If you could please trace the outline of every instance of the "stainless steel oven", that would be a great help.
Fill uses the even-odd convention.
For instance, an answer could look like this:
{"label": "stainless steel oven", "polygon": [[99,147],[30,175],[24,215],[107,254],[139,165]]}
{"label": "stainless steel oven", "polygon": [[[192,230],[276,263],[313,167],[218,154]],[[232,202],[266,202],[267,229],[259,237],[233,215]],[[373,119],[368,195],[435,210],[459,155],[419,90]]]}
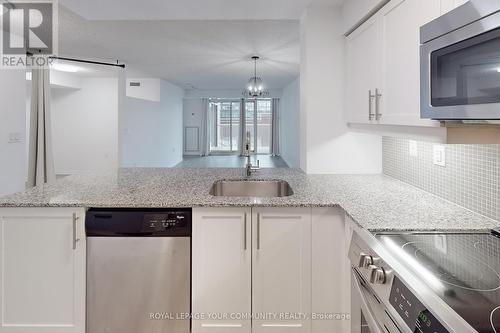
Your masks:
{"label": "stainless steel oven", "polygon": [[[500,305],[500,270],[497,256],[492,254],[485,264],[478,264],[478,258],[482,259],[490,253],[500,253],[500,238],[487,234],[384,233],[374,235],[365,230],[356,230],[351,240],[349,251],[349,259],[351,263],[351,332],[356,333],[492,333],[500,332]],[[471,260],[464,260],[466,252],[470,252]],[[478,291],[471,290],[477,284]]]}
{"label": "stainless steel oven", "polygon": [[351,279],[351,307],[352,305],[351,314],[351,333],[400,333],[402,330],[397,327],[394,320],[388,315],[387,309],[382,302],[381,303],[376,294],[365,279],[353,268]]}
{"label": "stainless steel oven", "polygon": [[421,46],[420,50],[421,64],[421,118],[428,118],[440,120],[500,120],[500,0],[472,0],[450,12],[423,26],[420,32]]}

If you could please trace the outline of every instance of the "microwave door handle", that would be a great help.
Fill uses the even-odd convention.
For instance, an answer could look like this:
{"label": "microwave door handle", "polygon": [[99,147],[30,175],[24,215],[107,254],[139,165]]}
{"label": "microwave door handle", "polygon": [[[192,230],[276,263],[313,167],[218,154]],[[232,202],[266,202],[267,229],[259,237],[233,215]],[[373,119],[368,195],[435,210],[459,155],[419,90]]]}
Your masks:
{"label": "microwave door handle", "polygon": [[380,327],[376,319],[365,298],[364,293],[362,290],[362,287],[359,281],[359,278],[354,271],[352,273],[354,277],[355,288],[359,295],[361,308],[365,317],[366,322],[370,329],[371,333],[385,333]]}

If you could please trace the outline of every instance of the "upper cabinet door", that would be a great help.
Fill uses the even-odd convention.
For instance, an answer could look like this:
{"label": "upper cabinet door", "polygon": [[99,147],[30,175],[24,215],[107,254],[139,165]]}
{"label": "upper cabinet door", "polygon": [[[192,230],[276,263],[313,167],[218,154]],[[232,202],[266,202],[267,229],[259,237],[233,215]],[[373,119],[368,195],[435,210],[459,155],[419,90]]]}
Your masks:
{"label": "upper cabinet door", "polygon": [[350,31],[354,28],[369,15],[375,11],[390,0],[349,0],[342,3],[342,28],[344,33],[348,33]]}
{"label": "upper cabinet door", "polygon": [[420,119],[420,81],[419,30],[422,25],[440,16],[440,1],[434,0],[393,0],[378,12],[379,25],[381,30],[381,49],[382,61],[380,65],[382,69],[382,82],[379,113],[380,123],[390,125],[431,126],[439,126],[439,122]]}
{"label": "upper cabinet door", "polygon": [[86,251],[84,217],[84,209],[52,208],[2,208],[0,212],[0,244],[2,251],[0,258],[1,316],[0,333],[85,333],[85,299]]}
{"label": "upper cabinet door", "polygon": [[193,219],[192,242],[193,246],[192,261],[192,288],[193,300],[192,307],[193,313],[227,315],[228,317],[205,318],[193,319],[193,333],[203,333],[208,332],[215,333],[234,332],[251,333],[251,323],[250,318],[230,318],[229,314],[251,314],[251,210],[247,208],[195,208],[193,212]]}
{"label": "upper cabinet door", "polygon": [[347,63],[346,118],[347,122],[354,123],[372,123],[375,119],[375,101],[374,96],[376,87],[378,86],[379,68],[378,64],[379,60],[380,40],[379,31],[376,18],[372,18],[366,22],[353,32],[347,38]]}
{"label": "upper cabinet door", "polygon": [[252,216],[253,250],[253,283],[252,288],[253,314],[273,314],[269,317],[254,319],[252,332],[257,333],[263,332],[284,333],[307,333],[311,331],[311,325],[310,320],[301,317],[297,318],[280,317],[281,314],[308,314],[311,310],[311,208],[258,208],[253,210]]}

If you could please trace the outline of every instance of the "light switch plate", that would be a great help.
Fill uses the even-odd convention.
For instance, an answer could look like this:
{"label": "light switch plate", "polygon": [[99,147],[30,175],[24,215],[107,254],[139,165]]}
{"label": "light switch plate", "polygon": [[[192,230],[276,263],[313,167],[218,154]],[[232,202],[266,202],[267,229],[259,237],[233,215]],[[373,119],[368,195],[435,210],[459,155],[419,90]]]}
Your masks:
{"label": "light switch plate", "polygon": [[410,156],[417,157],[418,155],[418,146],[417,141],[413,140],[409,140],[409,152]]}
{"label": "light switch plate", "polygon": [[21,143],[22,141],[22,133],[18,132],[12,132],[10,133],[9,134],[8,143]]}
{"label": "light switch plate", "polygon": [[446,166],[446,159],[445,146],[443,145],[434,145],[433,148],[433,163],[436,165],[444,167]]}

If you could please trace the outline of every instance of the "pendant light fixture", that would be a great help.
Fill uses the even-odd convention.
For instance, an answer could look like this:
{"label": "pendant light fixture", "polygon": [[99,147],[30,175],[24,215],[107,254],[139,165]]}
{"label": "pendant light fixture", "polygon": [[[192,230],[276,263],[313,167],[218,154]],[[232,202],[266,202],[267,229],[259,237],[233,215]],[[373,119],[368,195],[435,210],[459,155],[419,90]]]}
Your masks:
{"label": "pendant light fixture", "polygon": [[265,89],[262,78],[257,76],[257,61],[261,58],[258,56],[253,56],[251,58],[254,62],[254,76],[250,78],[249,82],[248,82],[247,86],[243,92],[243,96],[247,98],[265,97],[269,96],[269,92]]}

